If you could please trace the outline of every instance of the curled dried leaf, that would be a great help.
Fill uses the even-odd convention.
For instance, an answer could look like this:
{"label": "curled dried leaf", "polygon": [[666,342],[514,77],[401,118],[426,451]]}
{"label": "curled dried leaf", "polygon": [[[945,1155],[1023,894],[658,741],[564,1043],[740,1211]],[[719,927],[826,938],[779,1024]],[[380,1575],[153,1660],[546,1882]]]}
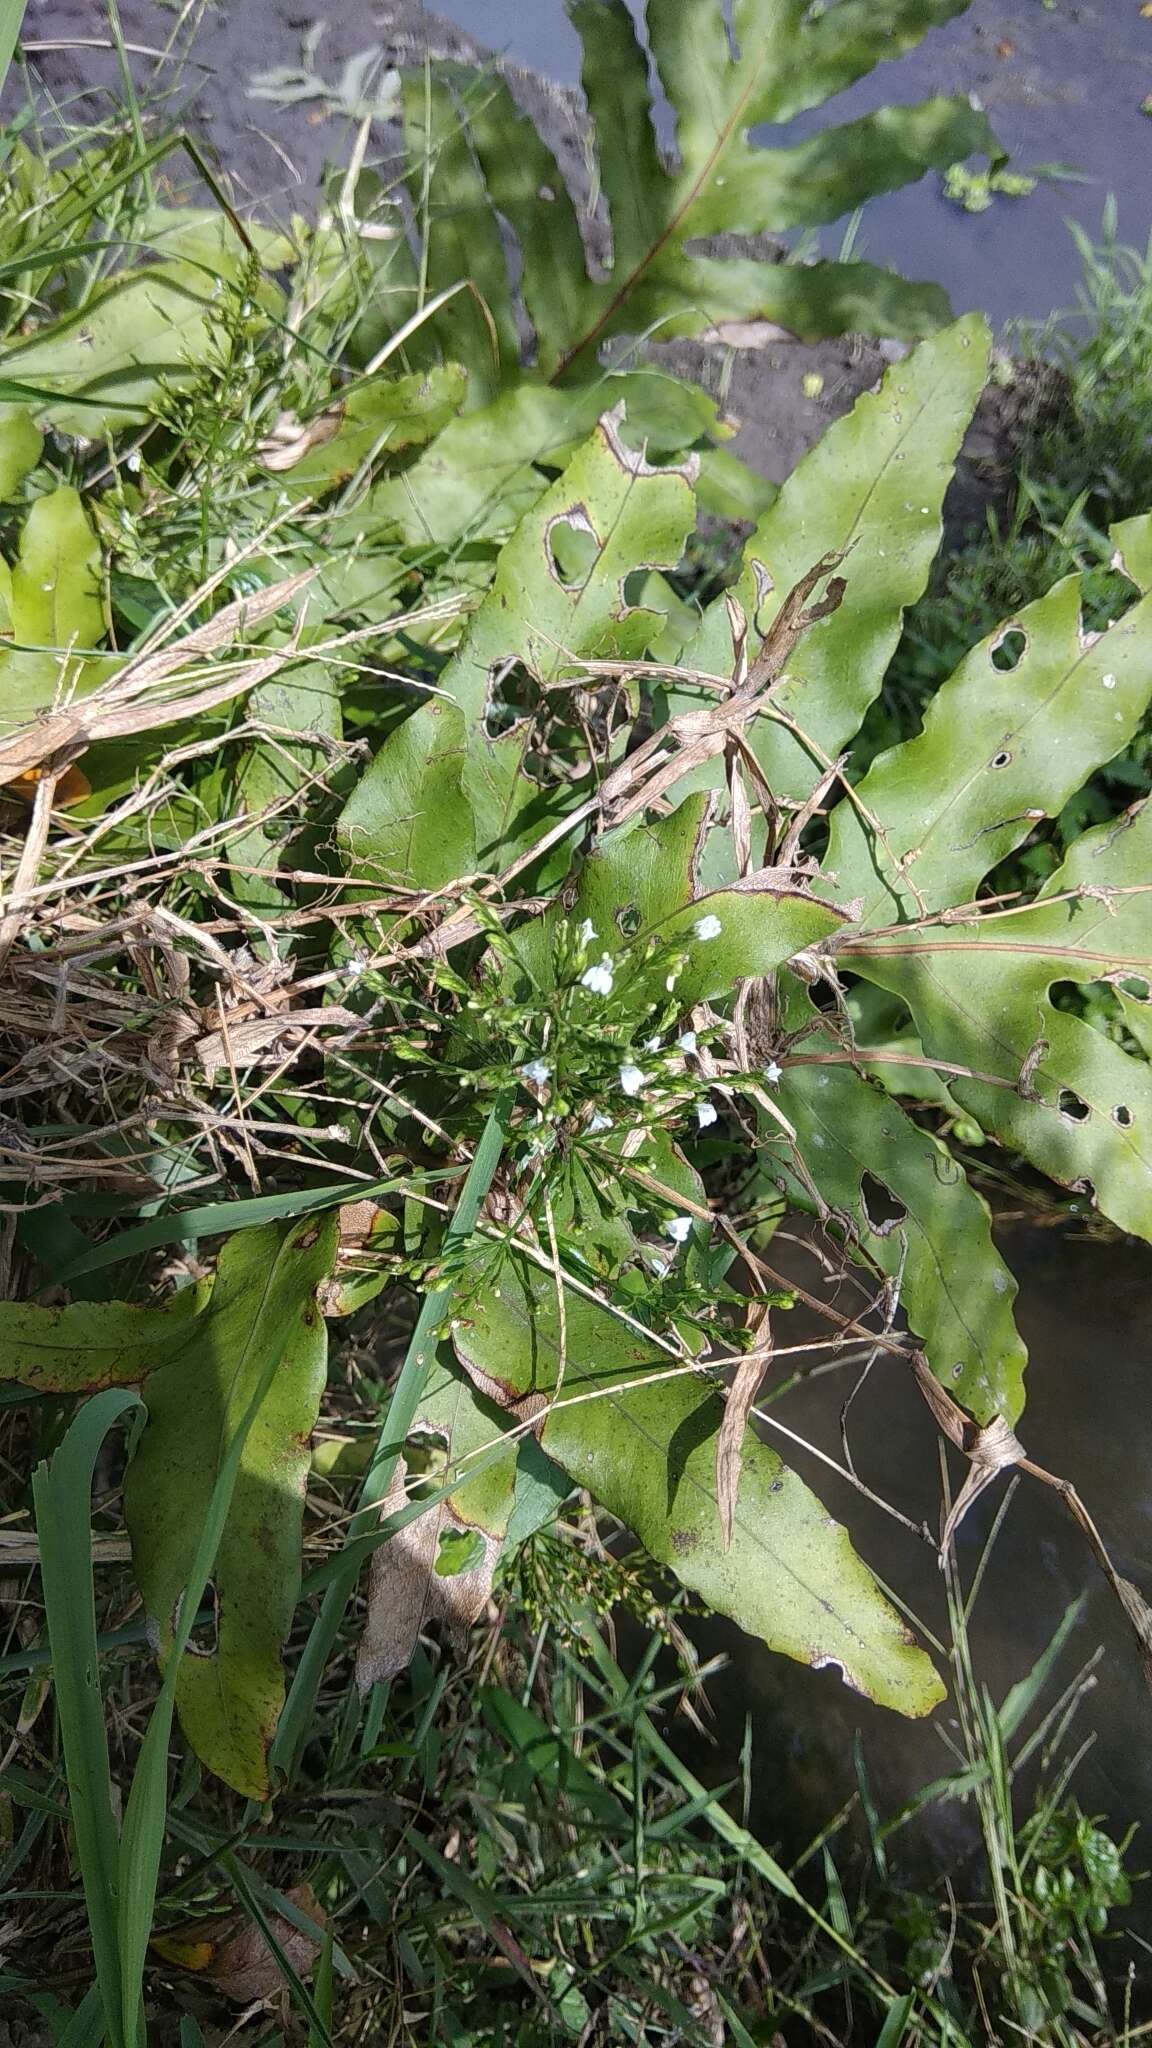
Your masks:
{"label": "curled dried leaf", "polygon": [[343,421],[345,409],[343,403],[338,403],[303,423],[294,412],[281,411],[267,436],[258,445],[258,452],[266,469],[277,473],[291,470],[313,449],[324,445],[335,437]]}
{"label": "curled dried leaf", "polygon": [[[223,1997],[238,2004],[249,2005],[274,1997],[286,1984],[277,1955],[261,1928],[239,1913],[195,1923],[153,1939],[151,1946],[163,1959],[209,1980]],[[315,1924],[315,1935],[275,1911],[268,1915],[268,1932],[292,1968],[300,1975],[307,1975],[320,1953],[327,1928],[326,1918],[310,1886],[306,1884],[289,1889],[283,1896],[303,1916]]]}
{"label": "curled dried leaf", "polygon": [[724,1414],[716,1443],[716,1478],[718,1502],[724,1549],[731,1550],[736,1500],[743,1463],[742,1444],[750,1415],[774,1349],[766,1313],[759,1326],[756,1345],[742,1358],[727,1394]]}
{"label": "curled dried leaf", "polygon": [[[423,1627],[439,1621],[452,1647],[462,1654],[469,1631],[487,1605],[502,1541],[465,1522],[446,1499],[392,1535],[373,1552],[370,1567],[367,1616],[357,1658],[356,1679],[362,1695],[376,1683],[394,1678],[408,1667]],[[383,1520],[407,1505],[407,1461],[401,1457],[380,1513]]]}

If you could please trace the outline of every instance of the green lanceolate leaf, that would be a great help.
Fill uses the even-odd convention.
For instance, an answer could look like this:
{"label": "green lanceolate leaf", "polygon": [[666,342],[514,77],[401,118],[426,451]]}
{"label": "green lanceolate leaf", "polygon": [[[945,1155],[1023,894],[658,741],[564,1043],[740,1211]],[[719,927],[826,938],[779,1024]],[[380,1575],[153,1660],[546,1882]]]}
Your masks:
{"label": "green lanceolate leaf", "polygon": [[210,1312],[199,1319],[196,1344],[152,1375],[147,1391],[148,1423],[126,1477],[125,1506],[136,1573],[163,1660],[170,1645],[208,1502],[232,1438],[261,1388],[264,1392],[247,1437],[214,1570],[215,1638],[183,1654],[175,1694],[184,1734],[202,1761],[235,1789],[255,1799],[268,1795],[267,1753],[284,1699],[280,1653],[293,1616],[300,1578],[300,1527],[311,1434],[324,1382],[327,1337],[315,1295],[336,1254],[337,1220],[327,1217],[239,1233],[222,1249]]}
{"label": "green lanceolate leaf", "polygon": [[[826,864],[843,896],[864,898],[863,922],[880,925],[971,901],[984,877],[1029,835],[1039,818],[1057,815],[1093,771],[1126,749],[1149,701],[1152,652],[1152,598],[1145,598],[1102,634],[1084,632],[1079,578],[1072,575],[1011,618],[974,648],[927,706],[921,734],[879,757],[859,786],[859,803],[836,806]],[[1149,547],[1150,517],[1139,540]]]}
{"label": "green lanceolate leaf", "polygon": [[[245,751],[237,766],[226,815],[246,817],[252,822],[228,838],[227,851],[231,865],[230,894],[253,907],[271,909],[285,902],[284,890],[270,871],[283,870],[292,860],[286,846],[306,817],[313,828],[343,731],[339,697],[331,672],[322,663],[302,661],[253,691],[246,702],[247,722],[265,727],[267,735]],[[297,860],[300,866],[315,867],[314,860]]]}
{"label": "green lanceolate leaf", "polygon": [[23,479],[34,467],[39,458],[44,438],[25,406],[0,406],[0,498],[6,499],[12,496]]}
{"label": "green lanceolate leaf", "polygon": [[107,1389],[100,1397],[83,1405],[52,1457],[35,1468],[33,1486],[45,1608],[68,1787],[70,1817],[87,1909],[93,1956],[108,2040],[116,2048],[134,2039],[134,2026],[127,2025],[121,1987],[119,1833],[100,1683],[94,1596],[90,1515],[94,1470],[108,1430],[138,1405],[133,1394]]}
{"label": "green lanceolate leaf", "polygon": [[63,684],[71,691],[92,687],[104,672],[103,663],[82,660],[71,650],[88,651],[104,638],[105,626],[100,584],[101,549],[78,494],[71,486],[61,486],[35,501],[22,529],[19,556],[0,580],[0,609],[6,611],[11,644],[0,643],[0,734],[53,704]]}
{"label": "green lanceolate leaf", "polygon": [[841,950],[840,960],[901,996],[913,1014],[926,1054],[970,1069],[971,1078],[953,1074],[949,1085],[956,1100],[987,1130],[1066,1187],[1091,1190],[1101,1210],[1128,1231],[1152,1237],[1152,1078],[1147,1060],[1134,1055],[1052,998],[1058,985],[1113,981],[1142,997],[1152,985],[1152,806],[1145,804],[1079,838],[1035,905],[877,931]]}
{"label": "green lanceolate leaf", "polygon": [[158,1307],[143,1306],[122,1302],[79,1302],[53,1308],[7,1301],[0,1303],[0,1381],[17,1383],[35,1391],[67,1395],[90,1394],[113,1386],[137,1387],[162,1364],[182,1357],[199,1342],[198,1323],[206,1311],[212,1289],[204,1285],[185,1289]]}
{"label": "green lanceolate leaf", "polygon": [[769,1169],[795,1206],[815,1212],[825,1204],[825,1220],[856,1258],[898,1283],[898,1301],[936,1376],[981,1423],[1001,1414],[1014,1423],[1022,1407],[1026,1352],[1013,1321],[1016,1282],[993,1245],[987,1206],[969,1185],[962,1167],[941,1142],[911,1121],[892,1098],[844,1060],[843,1045],[818,1028],[797,1043],[797,1057],[786,1062],[773,1095],[795,1130],[803,1171],[798,1173],[778,1132],[765,1123],[765,1139],[779,1164]]}
{"label": "green lanceolate leaf", "polygon": [[475,873],[478,866],[475,825],[464,787],[467,727],[460,707],[437,697],[421,708],[390,737],[350,797],[340,816],[337,836],[350,878],[377,882],[382,878],[411,890],[438,888],[462,875]]}
{"label": "green lanceolate leaf", "polygon": [[[774,879],[760,883],[755,875],[736,888],[708,893],[657,926],[645,939],[677,950],[685,964],[676,970],[675,993],[683,1008],[731,996],[741,980],[765,977],[795,956],[825,944],[844,921],[843,912],[797,888],[780,887]],[[665,972],[661,965],[647,971],[646,980],[654,987]]]}
{"label": "green lanceolate leaf", "polygon": [[[690,477],[684,469],[657,470],[623,446],[614,420],[606,416],[560,478],[524,519],[502,552],[491,591],[473,620],[463,645],[440,679],[439,693],[386,742],[341,815],[339,836],[350,876],[415,889],[434,888],[475,868],[495,869],[515,848],[533,810],[547,814],[546,794],[528,773],[527,758],[534,721],[528,716],[499,737],[500,689],[517,665],[541,691],[576,673],[582,658],[641,654],[660,623],[657,615],[629,603],[624,584],[638,566],[670,567],[677,561],[695,512]],[[567,566],[561,550],[572,540],[587,548],[578,570]]]}
{"label": "green lanceolate leaf", "polygon": [[928,1713],[943,1695],[938,1678],[855,1554],[846,1535],[769,1448],[751,1436],[746,1440],[731,1550],[723,1549],[715,1481],[715,1438],[723,1409],[719,1391],[606,1310],[567,1291],[563,1338],[553,1278],[512,1257],[502,1270],[498,1289],[473,1302],[452,1331],[457,1356],[487,1394],[541,1413],[536,1428],[547,1454],[633,1530],[650,1553],[716,1608],[779,1651],[813,1665],[836,1664],[852,1686],[907,1714]]}
{"label": "green lanceolate leaf", "polygon": [[[745,569],[736,591],[757,636],[769,627],[786,597],[824,554],[842,555],[843,598],[837,609],[806,631],[771,694],[771,708],[792,720],[811,745],[765,715],[749,727],[750,740],[776,796],[804,797],[853,736],[878,692],[899,637],[902,611],[922,594],[941,539],[943,499],[962,440],[986,378],[989,336],[982,316],[969,316],[927,341],[887,372],[878,390],[864,394],[799,463],[745,547]],[[724,676],[732,670],[731,627],[723,599],[714,604],[682,659],[689,665]],[[699,696],[681,687],[675,692],[674,710],[698,708]]]}

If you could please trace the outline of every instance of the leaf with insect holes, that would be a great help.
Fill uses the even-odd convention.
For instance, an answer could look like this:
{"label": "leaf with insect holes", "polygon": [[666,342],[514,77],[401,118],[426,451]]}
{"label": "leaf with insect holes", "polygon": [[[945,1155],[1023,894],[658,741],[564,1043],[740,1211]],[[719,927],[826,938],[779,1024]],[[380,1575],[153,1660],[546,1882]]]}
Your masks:
{"label": "leaf with insect holes", "polygon": [[745,1447],[730,1550],[723,1546],[715,1477],[715,1439],[724,1407],[719,1390],[605,1309],[566,1290],[563,1341],[553,1278],[517,1256],[507,1258],[498,1285],[473,1300],[452,1331],[456,1352],[466,1370],[489,1397],[537,1415],[536,1430],[547,1454],[633,1530],[650,1554],[717,1609],[777,1650],[818,1667],[833,1663],[851,1686],[908,1715],[929,1713],[944,1695],[937,1674],[854,1553],[846,1534],[768,1446],[751,1438]]}
{"label": "leaf with insect holes", "polygon": [[[971,901],[986,874],[1028,837],[1038,819],[1056,816],[1091,774],[1129,746],[1147,708],[1152,637],[1152,597],[1143,598],[1101,634],[1087,634],[1082,625],[1080,579],[1073,574],[1008,620],[973,649],[927,705],[920,734],[879,756],[858,787],[858,805],[838,804],[833,817],[826,865],[844,896],[863,898],[863,922],[882,925]],[[1144,519],[1144,545],[1150,545],[1152,518]]]}
{"label": "leaf with insect holes", "polygon": [[210,1310],[196,1321],[196,1341],[150,1375],[145,1396],[149,1419],[125,1478],[125,1509],[137,1577],[163,1662],[221,1462],[255,1399],[260,1399],[244,1448],[214,1571],[215,1636],[209,1645],[194,1639],[181,1662],[175,1695],[185,1737],[206,1766],[244,1796],[263,1800],[269,1793],[267,1756],[285,1693],[280,1653],[292,1622],[300,1580],[300,1531],[311,1434],[325,1380],[326,1333],[316,1291],[334,1264],[338,1220],[329,1217],[235,1233],[221,1250]]}
{"label": "leaf with insect holes", "polygon": [[[547,792],[531,778],[527,763],[536,722],[530,710],[499,736],[500,692],[511,677],[523,676],[530,691],[542,694],[578,674],[582,658],[641,654],[659,625],[659,616],[627,601],[626,580],[640,566],[673,567],[695,516],[690,473],[684,469],[657,470],[623,446],[615,419],[606,417],[503,548],[491,589],[473,620],[463,645],[440,678],[439,693],[386,741],[340,817],[339,837],[348,870],[358,879],[426,889],[473,870],[499,868],[548,810]],[[567,550],[584,550],[577,566],[565,556]]]}
{"label": "leaf with insect holes", "polygon": [[[744,568],[735,590],[752,627],[750,654],[790,593],[822,555],[840,556],[845,590],[839,606],[807,631],[787,660],[787,673],[772,687],[771,706],[794,722],[812,746],[765,715],[748,727],[748,736],[775,796],[807,797],[824,762],[834,759],[853,737],[880,688],[901,631],[902,611],[922,594],[941,539],[943,501],[954,463],[987,374],[989,332],[983,317],[973,314],[924,341],[832,426],[799,463],[744,548]],[[716,600],[681,657],[685,664],[724,677],[732,672],[731,626],[725,600]],[[700,695],[681,684],[669,693],[671,713],[699,707]],[[721,780],[716,765],[696,776],[713,786]]]}
{"label": "leaf with insect holes", "polygon": [[[693,896],[700,859],[711,820],[710,798],[697,794],[662,816],[636,821],[604,835],[581,866],[574,916],[593,925],[590,958],[600,949],[612,955],[616,995],[634,994],[643,1009],[666,993],[670,975],[678,1005],[686,1012],[698,1002],[728,997],[742,979],[765,976],[796,955],[826,945],[846,920],[844,911],[771,872],[753,873],[732,888]],[[517,932],[517,955],[544,986],[557,914],[550,912]]]}
{"label": "leaf with insect holes", "polygon": [[[517,107],[505,82],[455,65],[406,79],[404,104],[412,205],[426,226],[425,261],[433,291],[470,278],[476,290],[459,293],[419,331],[417,344],[463,361],[493,392],[517,371],[521,348],[518,300],[540,371],[551,380],[595,381],[604,344],[618,336],[723,333],[727,323],[772,323],[806,339],[849,331],[919,336],[948,316],[938,287],[907,283],[871,265],[847,262],[786,263],[718,252],[712,237],[765,235],[837,219],[873,196],[971,155],[1000,155],[986,118],[961,97],[881,110],[787,147],[754,145],[748,131],[817,105],[960,12],[966,0],[877,0],[873,7],[813,9],[807,0],[739,0],[730,23],[720,5],[686,9],[680,0],[648,0],[645,45],[625,0],[578,0],[571,14],[583,45],[583,92],[609,249],[598,212],[589,227],[598,260],[591,262],[580,205],[551,149]],[[675,150],[659,147],[653,113],[654,91],[667,97],[675,124]]]}
{"label": "leaf with insect holes", "polygon": [[788,1018],[791,1028],[805,1031],[772,1094],[795,1130],[802,1168],[795,1164],[778,1128],[765,1122],[764,1133],[772,1163],[764,1168],[798,1208],[825,1214],[828,1225],[854,1258],[898,1283],[898,1304],[942,1384],[982,1423],[999,1414],[1014,1423],[1023,1405],[1023,1372],[1027,1357],[1011,1312],[1017,1285],[993,1244],[988,1207],[969,1185],[962,1166],[934,1136],[911,1121],[889,1095],[845,1061],[843,1045],[820,1027],[818,1013],[798,989]]}
{"label": "leaf with insect holes", "polygon": [[901,997],[912,1013],[927,1055],[969,1067],[972,1077],[950,1077],[953,1096],[984,1128],[1059,1183],[1075,1188],[1090,1186],[1100,1210],[1127,1231],[1152,1239],[1152,1077],[1147,1060],[1127,1051],[1088,1020],[1052,1000],[1058,985],[1108,982],[1145,1001],[1152,987],[1152,805],[1146,803],[1076,839],[1034,905],[974,913],[961,919],[865,933],[840,960]]}
{"label": "leaf with insect holes", "polygon": [[592,922],[598,942],[611,949],[669,918],[694,899],[699,869],[715,803],[709,793],[696,793],[662,816],[637,814],[630,822],[601,836],[581,867],[574,916]]}
{"label": "leaf with insect holes", "polygon": [[52,705],[57,697],[91,689],[107,671],[107,662],[78,658],[104,639],[105,625],[101,587],[102,555],[100,545],[78,493],[70,486],[60,486],[34,502],[22,528],[18,556],[4,576],[0,596],[11,644],[0,641],[0,735]]}
{"label": "leaf with insect holes", "polygon": [[728,432],[714,400],[696,386],[648,367],[627,373],[608,374],[589,385],[555,388],[528,376],[481,409],[462,413],[403,474],[383,480],[371,493],[365,510],[374,518],[394,524],[409,545],[426,546],[431,536],[442,547],[507,535],[543,494],[602,416],[624,406],[621,434],[629,447],[646,452],[652,462],[680,456],[685,449],[724,438]]}

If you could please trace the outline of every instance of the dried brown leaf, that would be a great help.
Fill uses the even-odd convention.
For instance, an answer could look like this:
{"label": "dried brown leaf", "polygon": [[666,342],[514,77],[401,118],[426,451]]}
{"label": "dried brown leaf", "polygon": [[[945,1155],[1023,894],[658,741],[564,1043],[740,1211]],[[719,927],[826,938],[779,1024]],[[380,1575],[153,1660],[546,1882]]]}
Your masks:
{"label": "dried brown leaf", "polygon": [[[270,1999],[285,1988],[285,1980],[275,1954],[261,1929],[239,1913],[187,1925],[153,1940],[152,1947],[164,1959],[211,1981],[223,1997],[238,2004],[249,2005]],[[283,1893],[286,1900],[317,1927],[314,1936],[274,1910],[267,1915],[269,1931],[293,1969],[301,1976],[308,1975],[322,1948],[328,1922],[310,1886],[305,1883]]]}
{"label": "dried brown leaf", "polygon": [[268,434],[258,445],[258,452],[266,469],[277,473],[291,470],[310,452],[332,440],[339,430],[344,418],[345,405],[339,402],[306,422],[301,422],[295,413],[282,410]]}
{"label": "dried brown leaf", "polygon": [[[398,1531],[373,1552],[370,1566],[367,1616],[357,1658],[356,1679],[362,1695],[376,1683],[397,1677],[409,1664],[423,1627],[439,1621],[453,1649],[462,1654],[469,1632],[487,1604],[501,1547],[499,1540],[463,1522],[446,1499]],[[479,1560],[472,1568],[444,1577],[435,1570],[442,1532],[449,1530],[477,1536],[483,1547]],[[401,1457],[381,1511],[381,1520],[407,1506],[406,1461]]]}
{"label": "dried brown leaf", "polygon": [[[97,740],[128,736],[192,717],[257,685],[298,655],[294,644],[256,656],[241,658],[218,672],[197,669],[194,664],[242,637],[292,601],[317,573],[310,568],[225,606],[208,623],[169,643],[144,649],[112,679],[74,703],[27,724],[0,743],[0,784],[9,784],[49,764],[65,765]],[[158,689],[163,682],[172,685],[162,696]]]}
{"label": "dried brown leaf", "polygon": [[230,1066],[245,1067],[276,1064],[285,1052],[296,1050],[307,1033],[323,1027],[351,1027],[363,1021],[356,1014],[333,1005],[325,1008],[282,1011],[272,1016],[238,1021],[202,1038],[191,1048],[185,1048],[185,1057],[193,1056],[208,1075]]}
{"label": "dried brown leaf", "polygon": [[742,1445],[750,1414],[760,1389],[773,1349],[767,1313],[760,1323],[755,1346],[741,1360],[727,1394],[724,1415],[717,1438],[716,1455],[716,1476],[718,1501],[724,1549],[731,1549],[735,1507],[742,1467]]}

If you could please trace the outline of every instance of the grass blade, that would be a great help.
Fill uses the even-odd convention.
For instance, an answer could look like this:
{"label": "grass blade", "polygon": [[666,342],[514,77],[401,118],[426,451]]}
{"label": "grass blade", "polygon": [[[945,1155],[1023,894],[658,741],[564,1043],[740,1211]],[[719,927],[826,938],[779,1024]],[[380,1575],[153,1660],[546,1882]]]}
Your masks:
{"label": "grass blade", "polygon": [[26,0],[0,0],[0,88],[5,83],[11,65],[25,12]]}
{"label": "grass blade", "polygon": [[216,1202],[154,1216],[115,1237],[82,1252],[53,1277],[56,1283],[71,1285],[75,1279],[107,1266],[171,1243],[223,1234],[356,1201],[374,1200],[387,1193],[454,1177],[456,1169],[448,1168],[437,1173],[374,1181],[335,1181],[322,1187]]}
{"label": "grass blade", "polygon": [[90,1499],[95,1463],[107,1431],[129,1411],[141,1406],[135,1392],[112,1388],[84,1404],[50,1461],[37,1467],[32,1481],[41,1559],[42,1584],[73,1825],[107,2033],[114,2048],[122,2048],[125,2038],[119,1963],[119,1842],[113,1804],[111,1772],[99,1680],[90,1527]]}
{"label": "grass blade", "polygon": [[[397,1459],[419,1405],[430,1360],[434,1333],[446,1314],[453,1289],[449,1286],[435,1289],[425,1299],[378,1435],[373,1460],[363,1482],[358,1509],[349,1527],[345,1547],[356,1545],[329,1583],[290,1688],[272,1752],[272,1766],[290,1777],[306,1740],[324,1668],[352,1594],[363,1559],[357,1543],[376,1527],[375,1510],[388,1492]],[[446,1234],[445,1247],[471,1233],[500,1161],[513,1095],[509,1093],[498,1098],[487,1121]]]}

